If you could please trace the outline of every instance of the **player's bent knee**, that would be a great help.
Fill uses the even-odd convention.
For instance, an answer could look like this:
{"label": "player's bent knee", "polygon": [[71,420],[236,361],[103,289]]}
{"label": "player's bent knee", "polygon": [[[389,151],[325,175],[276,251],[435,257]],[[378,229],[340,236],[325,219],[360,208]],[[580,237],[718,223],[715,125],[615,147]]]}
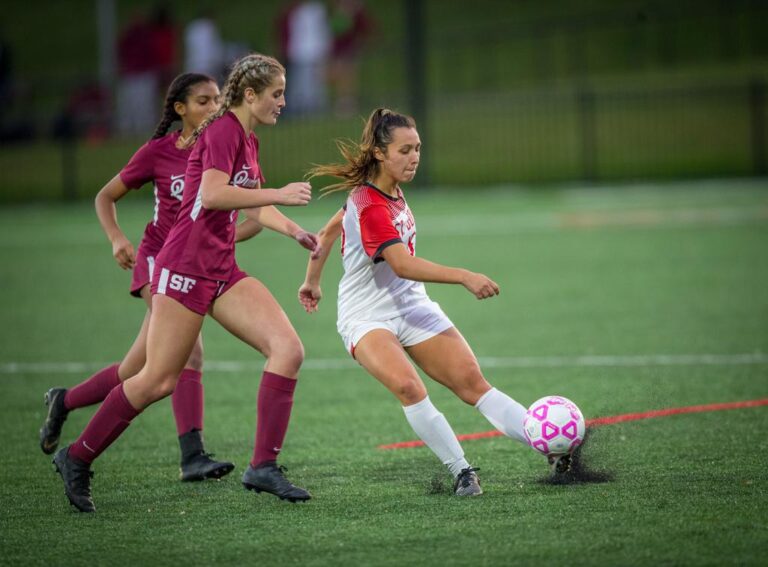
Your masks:
{"label": "player's bent knee", "polygon": [[423,384],[419,380],[411,379],[410,379],[399,382],[394,390],[394,392],[398,399],[405,405],[411,405],[419,402],[426,397],[426,390]]}
{"label": "player's bent knee", "polygon": [[280,341],[271,348],[268,357],[271,361],[278,363],[282,367],[288,368],[294,370],[294,374],[298,372],[304,360],[304,346],[296,336],[295,339],[290,340]]}

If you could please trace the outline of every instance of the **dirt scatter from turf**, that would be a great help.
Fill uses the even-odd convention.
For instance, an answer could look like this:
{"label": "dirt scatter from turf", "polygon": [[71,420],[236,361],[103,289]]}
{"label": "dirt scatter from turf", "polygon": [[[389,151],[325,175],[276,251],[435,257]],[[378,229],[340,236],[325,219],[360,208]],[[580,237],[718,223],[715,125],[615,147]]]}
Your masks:
{"label": "dirt scatter from turf", "polygon": [[571,465],[569,471],[559,474],[552,473],[546,477],[539,480],[540,484],[557,485],[589,484],[606,483],[614,480],[614,475],[612,471],[598,470],[594,470],[589,466],[587,457],[585,454],[584,449],[594,443],[593,435],[593,431],[589,429],[586,431],[583,444],[576,449],[571,457]]}

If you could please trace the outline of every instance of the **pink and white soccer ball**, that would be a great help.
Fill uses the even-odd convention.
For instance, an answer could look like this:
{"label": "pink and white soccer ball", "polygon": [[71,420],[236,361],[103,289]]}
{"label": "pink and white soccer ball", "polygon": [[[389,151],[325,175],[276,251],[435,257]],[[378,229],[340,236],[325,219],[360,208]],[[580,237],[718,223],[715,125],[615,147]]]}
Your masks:
{"label": "pink and white soccer ball", "polygon": [[546,396],[536,401],[529,407],[524,420],[524,433],[531,447],[544,455],[554,455],[570,453],[583,442],[585,431],[585,422],[582,412],[572,401],[560,396]]}

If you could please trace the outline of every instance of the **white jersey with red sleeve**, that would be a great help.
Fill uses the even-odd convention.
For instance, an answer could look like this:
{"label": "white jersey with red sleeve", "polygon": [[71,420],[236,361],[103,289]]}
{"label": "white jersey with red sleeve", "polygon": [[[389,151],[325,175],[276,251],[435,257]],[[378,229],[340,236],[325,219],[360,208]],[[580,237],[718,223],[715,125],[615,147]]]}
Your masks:
{"label": "white jersey with red sleeve", "polygon": [[382,251],[390,245],[401,243],[405,244],[410,254],[415,255],[416,228],[414,218],[399,187],[396,199],[367,184],[356,188],[350,193],[346,202],[342,228],[342,253],[344,273],[339,285],[338,302],[338,330],[343,333],[344,328],[354,322],[388,320],[405,314],[419,302],[429,300],[423,283],[401,278],[396,275],[381,255]]}

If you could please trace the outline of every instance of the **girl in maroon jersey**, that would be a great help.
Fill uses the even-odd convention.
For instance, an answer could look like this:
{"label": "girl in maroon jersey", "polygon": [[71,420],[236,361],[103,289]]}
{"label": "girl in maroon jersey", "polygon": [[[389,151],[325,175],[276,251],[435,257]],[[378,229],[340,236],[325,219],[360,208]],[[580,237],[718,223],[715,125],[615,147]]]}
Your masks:
{"label": "girl in maroon jersey", "polygon": [[[197,127],[219,108],[219,89],[214,79],[204,74],[187,73],[176,77],[170,86],[165,100],[163,116],[152,138],[137,151],[126,166],[100,190],[95,201],[97,215],[104,231],[112,244],[113,255],[121,268],[133,270],[130,294],[142,298],[151,309],[150,283],[154,261],[166,238],[181,203],[187,160],[191,152],[188,141]],[[203,425],[202,338],[198,336],[171,398],[181,451],[181,480],[189,481],[223,477],[235,467],[232,463],[214,461],[204,449],[202,434]],[[44,397],[49,410],[40,433],[40,445],[45,454],[53,453],[58,445],[62,427],[70,411],[101,402],[114,387],[140,370],[146,361],[146,341],[149,316],[148,310],[135,341],[121,362],[104,368],[73,388],[51,388]],[[132,244],[120,228],[117,220],[116,203],[132,189],[139,189],[149,182],[153,183],[155,202],[153,219],[147,224],[137,254]],[[238,239],[248,238],[260,230],[256,221],[247,221],[239,227]],[[181,129],[167,133],[175,121],[181,121]]]}
{"label": "girl in maroon jersey", "polygon": [[303,346],[282,308],[263,284],[239,270],[234,257],[235,226],[238,209],[262,225],[293,238],[317,255],[317,238],[281,214],[273,205],[303,206],[312,199],[309,183],[291,183],[280,189],[261,189],[263,178],[258,161],[258,141],[252,131],[256,127],[275,124],[285,103],[285,69],[274,58],[254,53],[236,61],[223,89],[221,108],[198,128],[192,139],[196,140],[188,161],[182,204],[162,249],[156,257],[152,283],[152,310],[147,331],[147,361],[139,373],[114,387],[75,443],[58,451],[53,461],[62,477],[69,500],[81,512],[95,511],[90,492],[91,464],[126,428],[145,407],[173,392],[177,379],[196,343],[205,315],[209,314],[226,329],[267,357],[257,399],[258,416],[254,454],[242,480],[245,487],[259,492],[264,491],[292,501],[308,500],[309,493],[289,482],[276,462],[287,430],[298,372],[303,360]]}
{"label": "girl in maroon jersey", "polygon": [[416,433],[447,467],[454,477],[454,493],[462,497],[483,494],[475,470],[470,466],[449,423],[430,401],[427,391],[411,360],[429,376],[452,391],[465,402],[472,405],[503,433],[524,444],[523,421],[527,409],[487,383],[469,345],[437,303],[430,300],[422,282],[461,284],[479,300],[499,294],[499,286],[486,275],[433,263],[415,256],[416,224],[400,185],[413,180],[419,163],[421,143],[413,118],[381,108],[372,113],[365,127],[360,146],[340,145],[346,163],[313,168],[312,174],[341,178],[341,182],[325,190],[349,190],[346,204],[319,233],[321,253],[310,259],[305,280],[299,290],[299,300],[308,313],[315,311],[322,296],[320,281],[322,270],[333,242],[341,234],[344,271],[338,294],[338,330],[347,349],[362,366],[394,394],[402,405],[407,420]]}

